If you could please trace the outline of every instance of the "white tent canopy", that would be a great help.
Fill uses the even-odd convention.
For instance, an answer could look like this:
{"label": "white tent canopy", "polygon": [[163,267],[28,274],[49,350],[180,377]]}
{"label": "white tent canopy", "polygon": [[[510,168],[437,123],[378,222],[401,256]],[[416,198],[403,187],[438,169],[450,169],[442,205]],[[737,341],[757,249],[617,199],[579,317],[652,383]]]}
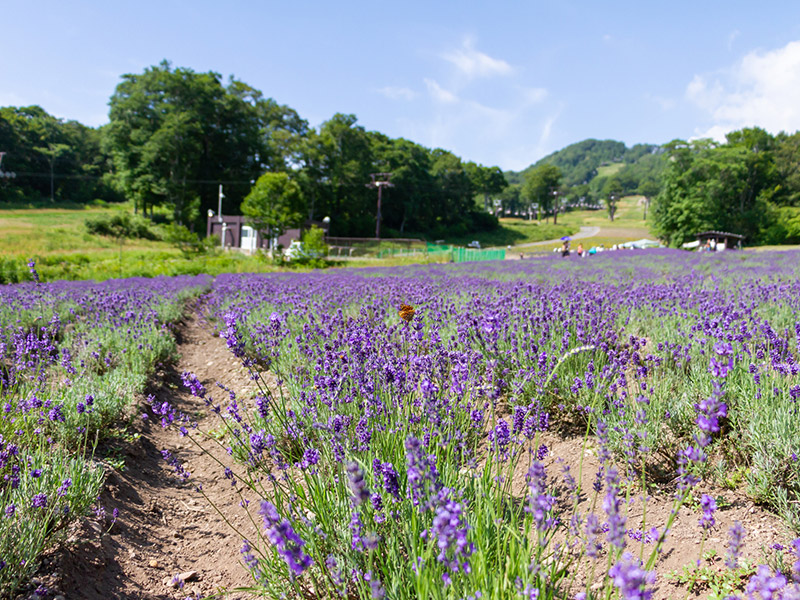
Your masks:
{"label": "white tent canopy", "polygon": [[657,247],[662,247],[661,243],[657,241],[644,238],[639,240],[623,243],[622,246],[628,248],[635,248],[639,249]]}

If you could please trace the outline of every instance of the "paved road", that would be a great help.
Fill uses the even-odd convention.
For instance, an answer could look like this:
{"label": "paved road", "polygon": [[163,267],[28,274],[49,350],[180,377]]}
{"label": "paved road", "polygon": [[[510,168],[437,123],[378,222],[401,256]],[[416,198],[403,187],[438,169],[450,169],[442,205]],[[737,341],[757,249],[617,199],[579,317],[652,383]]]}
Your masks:
{"label": "paved road", "polygon": [[[596,236],[600,233],[600,228],[595,226],[589,227],[582,226],[579,232],[569,237],[572,240],[578,240]],[[554,239],[550,240],[547,240],[516,245],[512,246],[512,251],[525,248],[549,245],[558,246],[562,243],[560,239]]]}

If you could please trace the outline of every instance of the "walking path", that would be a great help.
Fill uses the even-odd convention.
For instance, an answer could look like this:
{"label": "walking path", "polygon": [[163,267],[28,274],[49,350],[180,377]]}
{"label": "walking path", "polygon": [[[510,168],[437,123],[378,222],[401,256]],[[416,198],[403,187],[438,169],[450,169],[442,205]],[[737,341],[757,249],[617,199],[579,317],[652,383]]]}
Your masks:
{"label": "walking path", "polygon": [[[40,576],[48,589],[59,590],[66,600],[106,600],[116,598],[147,600],[177,600],[206,596],[220,589],[241,587],[253,583],[241,562],[242,537],[255,538],[253,524],[240,506],[241,494],[225,477],[218,461],[226,462],[225,449],[210,444],[211,455],[200,451],[188,438],[180,437],[174,429],[164,429],[143,401],[132,427],[140,436],[121,447],[125,468],[109,470],[106,486],[100,500],[108,512],[118,507],[119,517],[107,533],[93,529],[94,522],[87,520],[66,547],[49,559],[49,575]],[[228,349],[224,340],[214,335],[207,324],[192,315],[179,326],[177,334],[180,357],[178,364],[158,374],[152,392],[159,403],[168,401],[179,411],[196,417],[205,432],[220,427],[203,402],[189,394],[181,383],[180,374],[184,371],[194,372],[215,401],[227,406],[227,393],[216,387],[218,381],[237,392],[239,398],[246,398],[254,385],[244,368]],[[183,483],[162,457],[162,450],[168,450],[192,476]],[[195,490],[199,484],[216,509]],[[227,597],[231,600],[251,597],[245,594],[237,593]],[[172,583],[175,576],[183,577],[185,584]],[[141,419],[140,413],[150,414],[147,420]],[[232,531],[231,525],[239,529],[240,535]]]}
{"label": "walking path", "polygon": [[[600,233],[600,228],[595,226],[581,226],[579,232],[573,235],[569,236],[571,240],[578,240],[596,236]],[[530,247],[550,245],[561,245],[561,238],[557,239],[554,239],[515,245],[511,250]]]}

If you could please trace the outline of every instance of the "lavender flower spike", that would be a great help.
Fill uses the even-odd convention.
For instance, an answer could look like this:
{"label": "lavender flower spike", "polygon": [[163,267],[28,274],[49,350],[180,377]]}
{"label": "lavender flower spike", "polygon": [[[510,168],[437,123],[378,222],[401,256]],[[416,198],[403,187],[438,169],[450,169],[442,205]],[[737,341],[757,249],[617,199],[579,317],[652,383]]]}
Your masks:
{"label": "lavender flower spike", "polygon": [[287,565],[294,576],[299,576],[309,567],[313,564],[313,559],[304,552],[302,548],[305,543],[296,533],[288,520],[282,519],[273,504],[266,500],[261,503],[260,513],[264,521],[267,537]]}
{"label": "lavender flower spike", "polygon": [[625,600],[649,600],[652,596],[652,590],[646,588],[655,582],[655,572],[643,570],[639,562],[635,560],[631,554],[626,552],[620,561],[609,570],[609,576],[612,580],[615,587],[619,588],[621,597]]}

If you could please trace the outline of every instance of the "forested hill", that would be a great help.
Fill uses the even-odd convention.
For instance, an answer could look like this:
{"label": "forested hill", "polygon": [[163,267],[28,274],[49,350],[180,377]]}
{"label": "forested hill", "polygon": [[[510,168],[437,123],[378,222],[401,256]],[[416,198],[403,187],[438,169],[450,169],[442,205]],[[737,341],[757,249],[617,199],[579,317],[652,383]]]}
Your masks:
{"label": "forested hill", "polygon": [[505,172],[506,177],[510,184],[522,184],[527,174],[541,165],[547,164],[559,167],[562,177],[562,184],[570,188],[586,186],[582,194],[590,197],[602,195],[602,189],[607,180],[612,177],[619,181],[624,191],[628,193],[644,193],[640,188],[644,182],[657,182],[663,168],[663,152],[661,146],[650,144],[636,144],[629,149],[622,141],[588,139],[575,143],[544,157],[521,172]]}

